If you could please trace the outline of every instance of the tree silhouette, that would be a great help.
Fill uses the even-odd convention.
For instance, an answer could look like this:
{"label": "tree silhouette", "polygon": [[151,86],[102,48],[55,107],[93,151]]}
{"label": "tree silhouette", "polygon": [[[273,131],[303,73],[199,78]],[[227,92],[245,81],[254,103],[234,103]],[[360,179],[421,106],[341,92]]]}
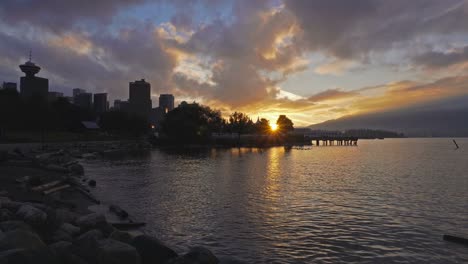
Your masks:
{"label": "tree silhouette", "polygon": [[253,123],[249,117],[249,116],[243,113],[239,112],[233,112],[229,117],[229,124],[231,131],[238,134],[238,138],[240,139],[241,134],[248,132],[250,126],[254,125],[253,124]]}
{"label": "tree silhouette", "polygon": [[210,137],[213,132],[220,132],[223,127],[223,120],[219,111],[213,110],[209,107],[200,105],[196,103],[189,104],[187,103],[183,103],[178,107],[167,113],[167,114],[162,124],[162,132],[168,137],[176,139],[180,142],[196,142],[204,140]]}
{"label": "tree silhouette", "polygon": [[291,120],[284,115],[280,115],[276,123],[278,127],[278,131],[282,133],[286,133],[294,130],[293,123]]}
{"label": "tree silhouette", "polygon": [[261,118],[255,125],[255,129],[256,133],[261,134],[267,134],[271,133],[271,127],[269,122],[270,121],[264,118]]}

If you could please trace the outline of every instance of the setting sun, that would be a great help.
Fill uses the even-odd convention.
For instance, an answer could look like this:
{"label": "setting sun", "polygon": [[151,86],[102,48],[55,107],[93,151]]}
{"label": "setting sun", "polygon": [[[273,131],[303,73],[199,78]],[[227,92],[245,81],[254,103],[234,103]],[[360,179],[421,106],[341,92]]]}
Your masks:
{"label": "setting sun", "polygon": [[272,131],[276,131],[278,127],[276,123],[272,123],[271,125],[270,123],[270,127]]}

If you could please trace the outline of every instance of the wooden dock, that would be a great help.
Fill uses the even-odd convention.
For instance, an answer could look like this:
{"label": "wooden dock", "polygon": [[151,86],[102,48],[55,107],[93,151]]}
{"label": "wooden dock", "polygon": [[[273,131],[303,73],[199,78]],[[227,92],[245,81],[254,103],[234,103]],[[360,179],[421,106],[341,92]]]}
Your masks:
{"label": "wooden dock", "polygon": [[309,139],[317,146],[357,146],[358,141],[358,137],[350,137],[330,136],[307,136],[305,137]]}

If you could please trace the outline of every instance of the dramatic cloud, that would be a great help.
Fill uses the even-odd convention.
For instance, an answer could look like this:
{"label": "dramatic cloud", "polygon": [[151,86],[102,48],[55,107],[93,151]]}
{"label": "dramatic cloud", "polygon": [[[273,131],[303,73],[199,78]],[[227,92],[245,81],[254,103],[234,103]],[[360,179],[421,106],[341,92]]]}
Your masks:
{"label": "dramatic cloud", "polygon": [[353,91],[344,91],[337,89],[330,89],[325,91],[324,91],[314,95],[310,97],[309,98],[310,101],[323,101],[341,99],[347,98],[354,97],[358,95],[358,93]]}
{"label": "dramatic cloud", "polygon": [[153,1],[141,0],[65,1],[3,0],[0,7],[0,81],[17,81],[20,75],[18,65],[26,60],[28,51],[33,49],[33,60],[43,68],[40,75],[50,79],[51,89],[70,93],[71,88],[80,87],[95,92],[107,91],[112,99],[128,97],[128,82],[143,78],[151,82],[154,96],[162,92],[173,92],[178,100],[196,100],[219,108],[225,113],[236,110],[271,118],[283,113],[291,116],[298,126],[360,112],[382,111],[466,94],[467,88],[464,77],[459,76],[468,66],[468,2],[464,0],[392,0],[199,0]]}
{"label": "dramatic cloud", "polygon": [[24,23],[30,25],[56,30],[68,30],[72,27],[77,26],[82,22],[95,22],[94,26],[104,23],[110,23],[115,15],[119,10],[133,6],[144,2],[144,0],[103,0],[95,1],[87,0],[79,1],[33,0],[2,0],[0,7],[0,16],[3,21],[11,25],[15,25],[18,23]]}
{"label": "dramatic cloud", "polygon": [[415,57],[414,62],[418,65],[430,68],[439,68],[451,66],[456,64],[468,62],[468,46],[465,46],[464,48],[457,50],[447,52],[431,51],[425,53]]}

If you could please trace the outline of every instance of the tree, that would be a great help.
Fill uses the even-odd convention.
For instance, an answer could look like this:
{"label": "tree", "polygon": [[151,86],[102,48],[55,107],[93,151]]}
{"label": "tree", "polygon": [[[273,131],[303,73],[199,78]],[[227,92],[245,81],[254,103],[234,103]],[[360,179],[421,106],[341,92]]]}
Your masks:
{"label": "tree", "polygon": [[249,116],[243,113],[237,112],[233,112],[229,117],[229,124],[231,131],[237,133],[238,135],[239,140],[241,135],[241,134],[245,133],[249,130],[249,126],[253,126],[253,123]]}
{"label": "tree", "polygon": [[143,118],[137,115],[133,115],[122,111],[112,111],[103,113],[100,118],[99,124],[102,129],[109,132],[120,134],[125,134],[130,135],[139,136],[147,132],[149,128],[148,122]]}
{"label": "tree", "polygon": [[270,121],[264,118],[261,118],[255,125],[255,129],[256,133],[261,134],[269,134],[271,131],[271,127],[269,122]]}
{"label": "tree", "polygon": [[293,123],[291,120],[284,115],[280,115],[276,123],[278,127],[278,131],[282,133],[286,133],[294,130]]}
{"label": "tree", "polygon": [[194,142],[210,138],[212,133],[221,131],[224,122],[221,116],[220,111],[214,110],[206,106],[203,106],[196,103],[185,103],[167,113],[166,117],[162,123],[162,132],[169,137],[174,138],[181,142]]}

